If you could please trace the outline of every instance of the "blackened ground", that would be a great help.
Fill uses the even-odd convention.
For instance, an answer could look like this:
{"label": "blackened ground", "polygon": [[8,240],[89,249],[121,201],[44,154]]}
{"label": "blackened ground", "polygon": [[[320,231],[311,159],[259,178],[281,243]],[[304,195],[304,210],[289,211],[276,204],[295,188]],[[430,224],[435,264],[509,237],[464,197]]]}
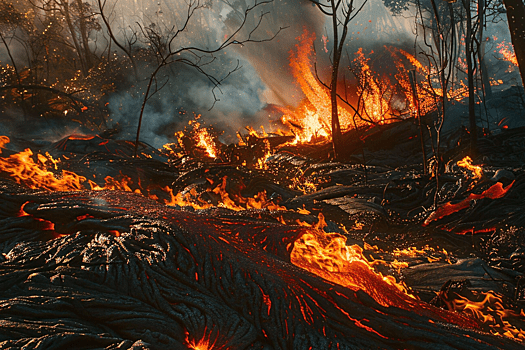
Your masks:
{"label": "blackened ground", "polygon": [[[215,212],[213,216],[172,209],[138,195],[119,191],[72,193],[27,192],[9,183],[2,183],[0,199],[0,260],[0,347],[32,349],[104,348],[109,349],[187,349],[190,345],[209,340],[209,349],[395,349],[402,347],[412,349],[517,349],[523,346],[510,340],[435,321],[392,307],[381,307],[363,292],[355,292],[328,282],[289,263],[289,244],[307,229]],[[26,216],[17,217],[23,203]],[[54,229],[47,225],[45,221],[54,222]]]}

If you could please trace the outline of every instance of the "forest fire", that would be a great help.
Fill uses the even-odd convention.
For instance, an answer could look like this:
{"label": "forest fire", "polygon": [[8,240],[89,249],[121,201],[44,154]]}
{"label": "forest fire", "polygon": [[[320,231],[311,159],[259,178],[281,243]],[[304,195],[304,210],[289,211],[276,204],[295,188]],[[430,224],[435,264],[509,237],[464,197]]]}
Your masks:
{"label": "forest fire", "polygon": [[[295,136],[293,143],[306,143],[325,140],[331,136],[331,103],[329,89],[320,82],[313,61],[313,43],[317,37],[305,30],[302,36],[297,38],[298,42],[295,50],[290,51],[290,65],[294,78],[306,97],[296,109],[280,107],[283,114],[281,121],[284,125],[288,126]],[[352,113],[342,105],[338,109],[340,122],[342,130],[346,130],[356,127],[373,124],[381,124],[390,122],[392,109],[388,99],[392,97],[392,87],[385,82],[378,79],[374,75],[369,64],[369,59],[365,55],[361,47],[357,52],[354,61],[358,74],[358,80],[357,97],[362,107]]]}
{"label": "forest fire", "polygon": [[271,0],[240,2],[194,0],[155,3],[102,1],[65,3],[1,0],[0,5],[0,125],[5,136],[0,135],[0,348],[195,349],[425,349],[521,349],[525,343],[525,196],[525,138],[523,76],[525,25],[515,20],[525,16],[525,6],[503,2],[363,1],[307,0],[305,4]]}
{"label": "forest fire", "polygon": [[[331,104],[328,90],[320,84],[313,70],[311,59],[313,52],[313,42],[316,36],[305,31],[299,39],[295,50],[290,52],[290,65],[293,75],[300,87],[306,97],[301,104],[296,110],[283,108],[281,120],[285,125],[289,126],[296,136],[294,143],[304,143],[326,138],[330,135],[330,128]],[[341,119],[341,124],[347,126],[351,120],[351,115],[344,109],[340,107]]]}
{"label": "forest fire", "polygon": [[[391,53],[391,58],[397,70],[395,74],[396,82],[381,76],[372,70],[370,59],[361,47],[357,50],[350,69],[355,76],[357,89],[354,96],[345,96],[358,106],[352,111],[343,104],[338,107],[339,117],[342,131],[360,127],[394,122],[399,120],[399,114],[416,114],[415,98],[422,114],[437,110],[436,99],[443,96],[443,92],[441,88],[434,86],[428,78],[437,72],[431,72],[415,57],[402,49],[390,46],[385,46],[385,51]],[[331,136],[331,102],[328,87],[323,85],[320,81],[313,63],[314,55],[313,51],[315,35],[309,33],[305,30],[294,50],[290,51],[290,65],[294,78],[306,97],[297,108],[278,107],[282,113],[281,122],[289,128],[295,136],[293,143],[306,143],[325,140]],[[461,101],[468,96],[468,88],[461,80],[458,84],[450,86],[447,90],[447,97],[452,100]],[[409,70],[405,64],[404,59],[421,78],[417,83],[417,96],[413,96],[414,92],[409,77]]]}

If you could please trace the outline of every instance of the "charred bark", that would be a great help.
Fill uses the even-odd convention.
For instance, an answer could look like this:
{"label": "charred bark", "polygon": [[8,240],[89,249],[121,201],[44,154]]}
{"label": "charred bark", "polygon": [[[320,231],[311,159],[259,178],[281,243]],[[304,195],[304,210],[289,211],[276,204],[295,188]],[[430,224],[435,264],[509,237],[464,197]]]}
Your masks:
{"label": "charred bark", "polygon": [[475,33],[473,33],[472,13],[470,6],[470,1],[464,1],[463,3],[467,18],[466,25],[466,58],[467,68],[468,86],[469,98],[468,96],[470,135],[470,146],[472,155],[476,154],[477,142],[477,128],[475,108],[474,70],[474,54],[473,56],[474,49]]}
{"label": "charred bark", "polygon": [[507,17],[513,45],[518,63],[523,86],[525,87],[525,5],[522,0],[503,0],[503,2],[507,11]]}

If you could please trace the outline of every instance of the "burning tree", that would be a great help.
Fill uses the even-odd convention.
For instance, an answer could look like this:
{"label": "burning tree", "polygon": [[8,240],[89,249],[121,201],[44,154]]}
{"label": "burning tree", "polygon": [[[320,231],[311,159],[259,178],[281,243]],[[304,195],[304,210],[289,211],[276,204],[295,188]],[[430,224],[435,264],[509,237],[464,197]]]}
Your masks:
{"label": "burning tree", "polygon": [[504,0],[503,3],[506,9],[508,22],[515,53],[518,60],[523,85],[525,88],[525,4],[519,0]]}
{"label": "burning tree", "polygon": [[330,89],[331,109],[331,124],[332,140],[334,156],[337,160],[341,147],[341,128],[339,119],[338,104],[339,95],[338,97],[337,87],[339,80],[339,68],[348,32],[348,25],[366,4],[367,0],[363,1],[359,7],[356,7],[357,3],[352,0],[329,0],[326,4],[316,0],[310,0],[315,4],[320,11],[331,19],[332,25],[333,46],[332,51],[332,66],[330,84],[323,84]]}

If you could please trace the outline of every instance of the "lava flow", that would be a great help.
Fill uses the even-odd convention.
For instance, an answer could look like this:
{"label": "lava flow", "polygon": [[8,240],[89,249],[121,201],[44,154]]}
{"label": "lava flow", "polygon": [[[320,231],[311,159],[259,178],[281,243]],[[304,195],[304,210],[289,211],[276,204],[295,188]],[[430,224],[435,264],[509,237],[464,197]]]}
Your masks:
{"label": "lava flow", "polygon": [[[474,306],[491,302],[475,302],[457,295],[450,300],[445,311],[423,302],[403,283],[399,282],[391,275],[379,272],[376,268],[380,261],[366,259],[360,245],[347,243],[347,236],[329,231],[323,215],[319,213],[317,225],[305,224],[298,226],[282,225],[284,215],[310,215],[310,211],[302,209],[295,211],[274,203],[266,197],[266,192],[261,192],[253,198],[245,198],[228,190],[228,176],[223,176],[217,181],[207,177],[204,190],[193,187],[186,191],[174,194],[170,186],[161,188],[162,193],[169,195],[168,199],[161,200],[152,194],[153,188],[140,189],[129,177],[122,175],[120,180],[107,176],[103,187],[72,172],[62,172],[62,179],[47,168],[58,173],[61,163],[49,155],[36,157],[38,161],[33,161],[33,152],[27,150],[1,158],[2,172],[18,183],[32,188],[53,191],[73,191],[70,197],[83,196],[84,184],[89,185],[93,191],[89,196],[104,198],[93,203],[115,201],[112,208],[126,212],[127,217],[137,211],[158,220],[174,223],[189,235],[184,239],[198,239],[201,253],[178,247],[179,252],[187,251],[195,263],[207,249],[217,249],[217,262],[198,263],[189,273],[197,283],[211,283],[205,268],[210,268],[213,274],[219,273],[213,265],[228,259],[241,259],[242,254],[247,254],[261,266],[282,278],[288,278],[278,263],[269,261],[277,256],[294,265],[317,279],[306,284],[314,291],[304,292],[296,280],[286,280],[295,290],[300,321],[315,327],[318,319],[329,317],[327,309],[340,314],[350,324],[385,341],[392,338],[390,331],[366,318],[357,317],[339,298],[350,301],[350,293],[363,293],[382,309],[378,314],[389,312],[408,312],[423,318],[426,327],[435,327],[436,321],[459,326],[462,330],[488,331],[519,339],[523,338],[523,332],[506,319],[520,313],[505,309],[500,302],[497,306]],[[30,216],[40,222],[49,223],[52,227],[38,227],[52,233],[54,239],[63,239],[90,225],[114,238],[124,239],[128,236],[126,224],[99,218],[94,208],[83,210],[75,209],[70,221],[65,213],[49,216],[45,213],[51,209],[36,210],[35,205],[44,199],[33,199],[30,206],[27,198],[21,207],[22,215],[17,214],[20,219]],[[186,330],[185,345],[195,349],[221,348],[229,340],[201,329]],[[258,281],[261,293],[259,309],[269,318],[280,317],[281,303],[272,294],[272,287]],[[187,206],[198,209],[226,208],[241,215],[231,214],[224,219],[181,211],[175,208]],[[465,201],[486,197],[499,198],[505,195],[511,187],[502,188],[501,184],[492,186],[481,195],[470,195]],[[128,209],[132,202],[144,200],[128,198],[126,202],[119,202],[132,195],[149,197],[157,200],[157,204],[146,203],[138,209]],[[272,223],[260,221],[264,215],[271,217],[276,210],[281,219],[274,218]],[[391,266],[399,271],[409,265],[395,259]],[[230,270],[223,278],[240,278]],[[333,286],[325,291],[317,288],[324,283]],[[189,339],[189,335],[202,334],[201,340]],[[211,169],[204,169],[202,173],[211,177]],[[10,141],[2,136],[2,148]],[[251,271],[249,280],[258,280]],[[252,215],[253,219],[240,219],[245,215]],[[399,258],[403,255],[398,251],[392,255]],[[320,301],[314,294],[325,295]],[[79,181],[63,180],[69,176]],[[357,230],[362,228],[354,221]],[[330,331],[323,327],[323,334]],[[496,317],[491,315],[496,308]],[[23,165],[23,171],[17,170]],[[159,202],[169,206],[160,206]]]}
{"label": "lava flow", "polygon": [[[380,304],[387,307],[393,306],[406,310],[410,310],[420,315],[474,329],[479,329],[479,324],[474,320],[461,315],[443,311],[432,307],[418,300],[410,294],[405,286],[397,282],[393,276],[384,276],[380,273],[376,273],[371,265],[363,255],[361,246],[355,245],[347,246],[345,237],[336,233],[326,233],[318,228],[304,234],[294,242],[294,247],[291,254],[292,263],[309,271],[325,279],[351,289],[364,291]],[[323,219],[321,215],[318,222],[323,226]]]}

